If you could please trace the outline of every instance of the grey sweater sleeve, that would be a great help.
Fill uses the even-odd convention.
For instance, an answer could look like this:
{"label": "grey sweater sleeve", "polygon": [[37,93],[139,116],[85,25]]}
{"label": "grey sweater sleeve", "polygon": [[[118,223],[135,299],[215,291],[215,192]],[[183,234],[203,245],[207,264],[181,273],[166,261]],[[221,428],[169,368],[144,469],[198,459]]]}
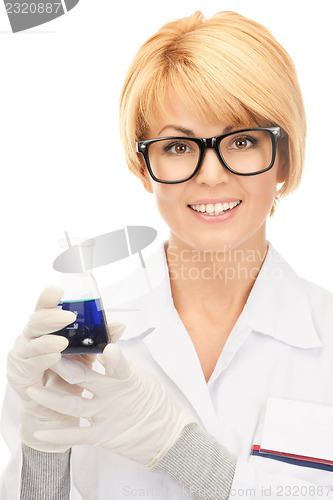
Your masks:
{"label": "grey sweater sleeve", "polygon": [[22,450],[23,456],[21,476],[21,489],[20,500],[69,500],[70,496],[70,456],[71,450],[61,453],[48,453],[35,450],[22,443]]}
{"label": "grey sweater sleeve", "polygon": [[231,453],[215,440],[211,435],[199,428],[198,424],[189,424],[183,430],[179,438],[163,457],[150,470],[164,474],[177,483],[182,486],[187,495],[197,500],[225,500],[229,499],[233,480],[237,463],[237,457]]}
{"label": "grey sweater sleeve", "polygon": [[[165,475],[184,488],[185,493],[197,500],[229,500],[230,492],[237,463],[237,457],[222,446],[211,435],[199,428],[198,424],[189,424],[183,430],[177,441],[151,470]],[[70,450],[64,453],[47,453],[38,451],[22,444],[23,457],[20,500],[70,500]]]}

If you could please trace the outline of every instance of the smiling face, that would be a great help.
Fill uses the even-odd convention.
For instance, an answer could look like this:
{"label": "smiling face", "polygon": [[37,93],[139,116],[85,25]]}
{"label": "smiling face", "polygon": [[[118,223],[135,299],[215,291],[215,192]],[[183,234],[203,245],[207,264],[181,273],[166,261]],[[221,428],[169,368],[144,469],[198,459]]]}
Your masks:
{"label": "smiling face", "polygon": [[[198,250],[225,251],[240,248],[262,248],[266,241],[265,223],[273,204],[278,183],[284,182],[287,170],[287,158],[278,148],[275,163],[271,169],[259,175],[241,177],[229,172],[221,163],[213,149],[206,150],[200,171],[190,180],[177,184],[164,184],[156,182],[147,175],[144,184],[147,191],[154,194],[159,212],[170,229],[170,245],[176,245],[181,248],[190,248]],[[172,136],[186,136],[206,138],[222,135],[231,125],[227,123],[204,123],[190,111],[176,94],[169,93],[162,109],[159,109],[145,139]],[[226,211],[220,215],[209,215],[204,212],[215,212]],[[238,125],[236,129],[247,128],[249,124]]]}

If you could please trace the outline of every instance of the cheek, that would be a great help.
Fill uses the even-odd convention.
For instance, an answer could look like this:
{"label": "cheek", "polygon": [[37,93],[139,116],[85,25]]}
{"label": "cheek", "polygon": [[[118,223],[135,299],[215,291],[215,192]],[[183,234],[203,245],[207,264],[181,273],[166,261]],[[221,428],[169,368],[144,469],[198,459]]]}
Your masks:
{"label": "cheek", "polygon": [[172,219],[177,216],[177,215],[185,205],[184,198],[182,195],[183,191],[183,187],[181,184],[175,185],[171,185],[156,183],[154,183],[153,191],[157,207],[163,219],[167,221]]}
{"label": "cheek", "polygon": [[247,184],[245,189],[247,193],[249,202],[255,203],[257,208],[260,206],[264,209],[269,209],[273,203],[275,197],[277,182],[276,184],[275,171],[268,171],[266,173],[246,179]]}
{"label": "cheek", "polygon": [[183,191],[183,186],[180,184],[171,185],[158,183],[154,183],[153,190],[154,196],[156,202],[159,207],[164,207],[173,206],[176,204],[180,204],[183,197],[182,195]]}

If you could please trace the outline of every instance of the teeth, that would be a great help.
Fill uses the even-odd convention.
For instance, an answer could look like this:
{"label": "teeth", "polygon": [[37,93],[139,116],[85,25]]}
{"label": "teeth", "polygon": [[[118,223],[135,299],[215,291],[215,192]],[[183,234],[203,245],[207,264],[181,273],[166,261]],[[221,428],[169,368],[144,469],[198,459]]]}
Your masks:
{"label": "teeth", "polygon": [[221,203],[217,203],[216,205],[215,203],[215,213],[219,213],[223,211],[223,205]]}
{"label": "teeth", "polygon": [[196,211],[210,215],[219,215],[224,212],[228,210],[230,210],[240,204],[241,200],[236,200],[238,201],[226,203],[228,202],[222,203],[211,204],[203,205],[205,204],[190,205],[190,207]]}

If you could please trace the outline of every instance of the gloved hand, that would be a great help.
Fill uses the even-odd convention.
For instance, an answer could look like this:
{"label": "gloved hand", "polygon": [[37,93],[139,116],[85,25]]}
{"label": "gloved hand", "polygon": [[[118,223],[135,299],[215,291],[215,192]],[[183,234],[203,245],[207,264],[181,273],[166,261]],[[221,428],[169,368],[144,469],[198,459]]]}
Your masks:
{"label": "gloved hand", "polygon": [[35,309],[35,313],[31,315],[28,322],[21,335],[17,338],[14,346],[7,356],[7,377],[10,384],[19,395],[22,401],[20,435],[22,442],[33,448],[45,451],[64,451],[63,447],[55,446],[48,443],[44,444],[33,437],[33,433],[44,426],[49,427],[51,423],[60,426],[75,425],[77,419],[53,412],[36,404],[27,394],[27,387],[33,384],[42,386],[48,384],[53,378],[53,384],[56,378],[54,372],[48,372],[49,368],[60,360],[62,351],[68,346],[68,340],[64,337],[47,334],[61,329],[75,320],[75,314],[69,311],[63,311],[54,307],[59,303],[63,290],[58,287],[48,287],[41,293]]}
{"label": "gloved hand", "polygon": [[[52,452],[62,452],[69,448],[68,446],[54,445],[37,440],[33,435],[36,430],[44,428],[61,428],[79,424],[79,419],[50,410],[32,401],[27,392],[27,388],[31,385],[37,385],[41,387],[60,388],[66,385],[60,377],[48,369],[60,360],[62,351],[67,347],[68,341],[65,337],[49,334],[63,328],[75,320],[75,313],[55,308],[60,301],[63,291],[60,287],[53,286],[45,289],[39,297],[34,314],[30,316],[29,320],[21,335],[17,338],[13,349],[9,352],[7,362],[7,375],[9,383],[19,395],[22,401],[20,436],[22,442],[31,447],[41,451]],[[91,367],[97,356],[90,355],[71,355],[71,357]],[[82,388],[75,387],[76,394],[81,394]],[[114,332],[119,334],[119,328]],[[121,331],[125,330],[123,325]]]}
{"label": "gloved hand", "polygon": [[[51,369],[69,383],[67,390],[52,390],[47,387],[42,388],[37,385],[30,387],[27,391],[30,397],[37,403],[55,411],[74,417],[83,417],[90,421],[91,427],[75,427],[58,430],[42,430],[35,433],[35,437],[43,441],[67,447],[77,444],[99,445],[108,450],[147,466],[151,467],[161,458],[177,439],[185,426],[196,421],[194,417],[185,413],[172,397],[158,377],[143,370],[126,359],[117,345],[111,343],[105,347],[103,354],[105,369],[105,375],[97,373],[80,363],[63,358]],[[76,385],[93,393],[93,399],[84,398],[72,392],[70,388]]]}

